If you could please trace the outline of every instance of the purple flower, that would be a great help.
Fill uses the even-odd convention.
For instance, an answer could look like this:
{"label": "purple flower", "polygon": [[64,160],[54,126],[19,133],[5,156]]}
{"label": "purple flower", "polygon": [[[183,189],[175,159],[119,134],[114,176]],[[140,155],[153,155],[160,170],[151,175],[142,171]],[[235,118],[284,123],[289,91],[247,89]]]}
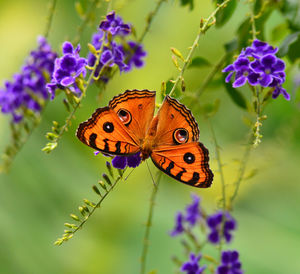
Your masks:
{"label": "purple flower", "polygon": [[229,72],[225,80],[226,84],[230,81],[233,75],[235,74],[233,85],[234,89],[235,88],[242,86],[247,82],[251,85],[255,86],[259,85],[263,87],[269,87],[273,88],[273,98],[277,98],[279,94],[283,94],[284,98],[288,100],[290,99],[289,95],[283,87],[282,89],[282,85],[285,81],[285,62],[275,56],[275,54],[278,50],[267,43],[258,40],[254,40],[251,46],[242,51],[235,62],[229,65],[223,69],[223,72]]}
{"label": "purple flower", "polygon": [[45,86],[48,78],[53,72],[55,58],[57,57],[56,53],[52,51],[50,46],[44,37],[38,37],[38,48],[30,53],[30,55],[26,60],[25,64],[22,68],[22,72],[14,75],[12,81],[6,81],[4,88],[0,89],[0,105],[2,113],[12,114],[13,122],[16,123],[22,121],[26,108],[38,113],[41,111],[44,101],[48,99],[49,96]]}
{"label": "purple flower", "polygon": [[189,261],[188,261],[182,264],[181,271],[186,272],[186,274],[201,274],[205,270],[206,266],[201,267],[199,266],[199,262],[201,258],[201,255],[196,256],[195,254],[191,253],[190,256]]}
{"label": "purple flower", "polygon": [[119,35],[123,36],[127,35],[131,32],[131,28],[129,24],[124,24],[122,18],[118,16],[116,16],[114,11],[113,11],[106,15],[106,20],[102,21],[100,24],[99,29],[105,31],[109,32],[113,35],[111,36]]}
{"label": "purple flower", "polygon": [[[224,237],[226,242],[228,243],[231,241],[232,237],[231,233],[236,227],[236,222],[234,218],[227,212],[218,212],[206,218],[207,224],[211,231],[208,235],[208,239],[211,243],[215,244],[219,243],[222,237],[223,234]],[[224,222],[223,218],[225,218]]]}
{"label": "purple flower", "polygon": [[263,56],[269,54],[275,54],[278,50],[278,48],[275,48],[267,43],[259,40],[257,39],[255,39],[250,47],[247,47],[245,51],[241,52],[243,53],[247,56],[251,56],[257,59],[258,59]]}
{"label": "purple flower", "polygon": [[222,254],[221,261],[221,265],[217,267],[216,274],[242,274],[243,272],[243,270],[241,268],[241,263],[239,260],[239,255],[238,251],[234,250],[235,251],[223,251]]}
{"label": "purple flower", "polygon": [[112,164],[114,168],[123,169],[127,166],[133,168],[137,167],[141,162],[140,152],[137,153],[129,156],[115,156],[113,160],[112,159]]}
{"label": "purple flower", "polygon": [[78,45],[75,50],[70,42],[64,42],[63,47],[63,56],[55,60],[55,64],[54,71],[52,77],[51,83],[47,84],[47,89],[51,95],[51,99],[54,99],[55,95],[55,90],[59,88],[59,89],[63,89],[67,88],[77,96],[79,97],[81,95],[81,91],[76,82],[76,80],[81,74],[84,78],[86,74],[86,69],[85,67],[87,63],[86,59],[79,56],[80,49],[80,45]]}
{"label": "purple flower", "polygon": [[257,80],[258,84],[259,84],[264,87],[272,86],[272,82],[276,81],[277,85],[277,86],[283,83],[285,79],[284,71],[285,67],[285,63],[274,55],[268,54],[257,60],[253,61],[250,65],[251,69],[260,75]]}
{"label": "purple flower", "polygon": [[192,195],[193,200],[192,204],[188,205],[186,209],[186,213],[185,220],[186,221],[192,226],[194,226],[196,223],[201,217],[200,209],[199,208],[200,198],[196,195]]}
{"label": "purple flower", "polygon": [[[102,68],[102,72],[100,77],[100,81],[107,83],[109,79],[109,75],[110,67],[117,65],[119,68],[120,72],[127,72],[131,70],[134,66],[138,68],[142,67],[145,64],[142,58],[146,56],[146,53],[143,49],[142,45],[132,41],[126,42],[124,36],[130,33],[132,27],[128,24],[124,24],[122,18],[115,15],[115,12],[112,12],[107,15],[105,20],[100,23],[99,29],[97,33],[93,34],[91,42],[95,49],[100,50],[102,45],[102,50],[100,58],[99,63],[95,71],[95,76],[97,77]],[[96,61],[96,57],[91,53],[89,53],[87,58],[88,60],[88,65],[92,67],[94,66]],[[117,43],[116,40],[121,35],[122,44]],[[112,38],[109,39],[107,32],[112,33]],[[101,44],[105,43],[105,45]]]}
{"label": "purple flower", "polygon": [[230,72],[224,81],[229,82],[234,72],[236,72],[235,79],[233,86],[234,88],[239,87],[243,85],[248,81],[250,85],[255,85],[259,76],[260,75],[251,70],[252,69],[248,66],[250,65],[250,61],[246,58],[241,56],[231,65],[227,66],[223,71],[224,72]]}
{"label": "purple flower", "polygon": [[184,218],[183,214],[180,212],[178,212],[176,216],[175,223],[175,225],[174,229],[170,232],[170,236],[172,236],[173,237],[178,235],[182,233],[183,232],[184,232],[183,222]]}
{"label": "purple flower", "polygon": [[186,207],[186,214],[184,215],[180,212],[177,213],[175,220],[175,225],[174,229],[170,232],[170,236],[174,237],[184,232],[184,223],[187,223],[190,228],[194,226],[201,217],[200,206],[199,207],[200,199],[198,196],[193,194],[192,196],[193,200],[191,204]]}
{"label": "purple flower", "polygon": [[146,51],[144,51],[142,45],[137,43],[133,41],[129,41],[125,47],[122,45],[119,47],[125,57],[125,62],[127,66],[125,69],[126,72],[130,71],[132,68],[134,66],[138,68],[140,68],[144,65],[144,61],[141,59],[147,55]]}

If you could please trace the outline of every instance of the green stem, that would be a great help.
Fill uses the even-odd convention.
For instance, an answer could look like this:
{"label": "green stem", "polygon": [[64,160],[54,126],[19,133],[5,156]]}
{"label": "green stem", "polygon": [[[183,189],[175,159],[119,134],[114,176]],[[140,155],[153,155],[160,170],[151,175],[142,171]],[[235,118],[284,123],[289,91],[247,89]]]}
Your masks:
{"label": "green stem", "polygon": [[193,100],[190,102],[189,106],[191,107],[196,104],[199,104],[199,98],[204,92],[207,88],[209,84],[213,79],[218,72],[220,71],[223,66],[224,62],[226,61],[227,55],[226,53],[213,68],[207,76],[206,78],[199,89],[194,93],[190,94],[190,96]]}
{"label": "green stem", "polygon": [[72,43],[74,45],[75,45],[79,42],[81,35],[90,19],[90,15],[94,12],[97,5],[100,0],[93,0],[93,1],[88,10],[86,14],[85,15],[84,19],[81,23],[77,30],[77,33]]}
{"label": "green stem", "polygon": [[[70,123],[70,122],[74,116],[75,113],[79,107],[83,98],[85,97],[87,90],[93,78],[101,57],[101,53],[104,47],[104,43],[105,35],[103,35],[102,40],[101,47],[98,54],[92,71],[91,72],[82,92],[82,94],[78,101],[75,105],[72,111],[69,115],[65,121],[64,125],[61,128],[56,138],[51,142],[56,143],[58,142],[58,141],[67,129]],[[100,76],[106,66],[103,66],[100,71],[99,73],[99,77]],[[52,151],[44,150],[48,153]]]}
{"label": "green stem", "polygon": [[233,195],[230,198],[229,204],[229,208],[232,209],[233,205],[233,203],[238,194],[241,182],[242,182],[245,172],[246,168],[249,158],[252,146],[253,139],[253,135],[251,131],[250,136],[250,137],[244,153],[238,173],[237,179],[235,183],[234,182],[235,187]]}
{"label": "green stem", "polygon": [[[106,191],[104,195],[102,196],[101,197],[97,204],[90,205],[92,206],[92,210],[88,213],[76,228],[73,229],[75,230],[70,231],[66,234],[63,235],[63,237],[56,240],[55,245],[60,245],[64,242],[68,240],[73,237],[76,232],[84,226],[84,225],[89,219],[93,214],[97,208],[99,208],[104,200],[108,195],[108,194],[112,192],[112,191],[119,181],[123,179],[123,175],[119,175],[117,178]],[[125,170],[124,171],[122,174],[124,174]]]}
{"label": "green stem", "polygon": [[187,67],[190,62],[194,52],[198,45],[199,40],[202,34],[206,34],[204,33],[215,23],[214,19],[217,12],[229,3],[232,0],[226,0],[221,4],[217,6],[217,7],[206,20],[201,20],[201,24],[202,24],[199,29],[198,34],[195,39],[191,48],[184,62],[183,61],[183,66],[179,74],[174,82],[174,84],[169,94],[169,96],[171,96],[175,90],[176,86],[178,85],[179,81],[183,79],[183,75]]}
{"label": "green stem", "polygon": [[72,234],[74,235],[77,231],[83,227],[83,226],[87,221],[93,214],[97,208],[99,208],[102,203],[109,193],[113,190],[116,185],[122,178],[123,177],[119,176],[118,177],[115,181],[107,191],[101,198],[95,206],[86,217],[80,224],[73,232]]}
{"label": "green stem", "polygon": [[254,41],[256,38],[256,34],[257,34],[255,22],[254,7],[254,2],[251,6],[250,4],[250,13],[252,29],[251,32],[252,30],[252,37]]}
{"label": "green stem", "polygon": [[48,38],[49,34],[53,19],[53,16],[55,11],[57,0],[52,0],[52,2],[50,4],[49,9],[49,13],[46,20],[47,20],[46,26],[44,34],[45,39],[46,38]]}
{"label": "green stem", "polygon": [[142,252],[141,259],[140,258],[141,264],[140,273],[143,274],[145,273],[146,269],[146,262],[148,251],[149,246],[149,242],[150,230],[152,225],[152,221],[154,209],[155,201],[158,190],[159,185],[162,173],[160,171],[157,177],[156,187],[154,186],[151,194],[150,201],[150,205],[148,213],[147,221],[146,225],[146,229],[144,235]]}
{"label": "green stem", "polygon": [[137,41],[138,43],[142,43],[142,42],[144,39],[149,30],[153,20],[155,16],[158,12],[163,2],[167,1],[165,0],[159,0],[156,5],[155,9],[151,12],[149,14],[147,18],[147,23],[140,37]]}
{"label": "green stem", "polygon": [[[220,151],[220,147],[217,141],[216,135],[210,120],[207,117],[207,119],[210,129],[215,147],[216,157],[217,162],[221,180],[222,194],[222,208],[223,214],[222,219],[222,223],[221,227],[224,228],[226,217],[225,219],[226,203],[226,190],[225,179],[223,171],[223,165],[221,160]],[[222,238],[223,236],[223,228],[220,232],[222,237],[221,238],[219,246],[219,255],[221,261],[221,256],[223,244]]]}

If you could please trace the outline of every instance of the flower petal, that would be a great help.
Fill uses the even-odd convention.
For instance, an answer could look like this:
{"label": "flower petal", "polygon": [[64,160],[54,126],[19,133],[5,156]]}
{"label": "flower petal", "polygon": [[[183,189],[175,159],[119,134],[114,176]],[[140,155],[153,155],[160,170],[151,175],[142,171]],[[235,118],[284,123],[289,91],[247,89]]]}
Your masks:
{"label": "flower petal", "polygon": [[250,73],[248,76],[248,81],[250,85],[254,86],[258,84],[258,79],[260,75],[257,73]]}
{"label": "flower petal", "polygon": [[279,59],[277,59],[277,61],[275,65],[273,67],[273,71],[276,72],[283,72],[285,68],[285,62]]}
{"label": "flower petal", "polygon": [[277,60],[277,57],[274,55],[268,54],[270,55],[266,55],[261,58],[261,63],[264,67],[266,69],[271,69],[274,64],[276,64]]}
{"label": "flower petal", "polygon": [[72,44],[70,42],[66,41],[66,43],[65,41],[62,47],[62,50],[63,54],[68,54],[68,53],[72,54],[74,49]]}
{"label": "flower petal", "polygon": [[242,76],[240,77],[234,81],[233,85],[231,85],[235,88],[242,86],[246,83],[247,79],[245,76]]}
{"label": "flower petal", "polygon": [[69,77],[62,78],[64,79],[60,82],[61,84],[62,85],[66,87],[72,85],[75,81],[75,79],[71,76]]}
{"label": "flower petal", "polygon": [[233,71],[234,70],[234,66],[231,64],[229,65],[222,70],[222,72],[226,72]]}
{"label": "flower petal", "polygon": [[113,160],[112,159],[112,164],[114,168],[120,169],[124,169],[126,167],[127,161],[126,156],[115,156]]}
{"label": "flower petal", "polygon": [[272,83],[273,79],[269,74],[263,74],[259,80],[260,85],[264,87],[267,87]]}
{"label": "flower petal", "polygon": [[225,79],[226,84],[227,83],[230,82],[231,79],[234,73],[235,72],[230,72]]}

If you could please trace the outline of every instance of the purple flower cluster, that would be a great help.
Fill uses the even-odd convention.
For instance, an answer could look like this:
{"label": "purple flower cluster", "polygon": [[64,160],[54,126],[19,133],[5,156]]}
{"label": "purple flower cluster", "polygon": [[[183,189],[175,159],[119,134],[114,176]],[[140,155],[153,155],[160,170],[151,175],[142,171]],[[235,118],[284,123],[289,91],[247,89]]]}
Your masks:
{"label": "purple flower cluster", "polygon": [[206,218],[207,224],[211,231],[208,235],[208,239],[211,243],[215,244],[219,243],[221,239],[221,235],[224,235],[225,240],[228,244],[231,241],[232,237],[231,232],[236,229],[236,222],[234,218],[227,212],[218,212]]}
{"label": "purple flower cluster", "polygon": [[21,121],[27,108],[35,112],[40,112],[42,108],[44,101],[48,99],[49,95],[46,89],[46,84],[53,72],[54,68],[54,61],[57,55],[51,48],[44,37],[38,37],[38,48],[30,53],[30,55],[27,59],[22,69],[21,73],[15,74],[12,81],[6,81],[4,84],[4,88],[0,89],[0,105],[2,113],[7,114],[11,114],[13,118],[13,122],[17,123]]}
{"label": "purple flower cluster", "polygon": [[279,50],[273,47],[267,43],[256,39],[253,42],[251,46],[242,51],[234,63],[230,65],[223,69],[223,72],[229,72],[225,80],[228,83],[231,79],[234,74],[235,74],[233,85],[234,89],[235,88],[242,86],[248,82],[250,85],[255,86],[259,85],[263,87],[269,87],[274,89],[272,96],[275,100],[281,93],[287,101],[290,99],[290,96],[282,86],[285,81],[285,63],[274,54]]}
{"label": "purple flower cluster", "polygon": [[201,267],[199,266],[199,262],[201,258],[201,255],[196,256],[195,254],[191,253],[190,256],[189,261],[188,261],[182,264],[181,271],[186,272],[186,274],[200,274],[205,270],[206,266]]}
{"label": "purple flower cluster", "polygon": [[196,195],[192,195],[193,201],[191,204],[186,207],[186,214],[185,216],[180,212],[177,213],[175,221],[175,226],[173,230],[170,233],[171,236],[176,236],[184,232],[184,223],[187,223],[189,227],[193,227],[202,216],[200,210],[200,205],[199,207],[200,202],[200,198]]}
{"label": "purple flower cluster", "polygon": [[216,274],[242,274],[243,272],[243,270],[241,268],[241,263],[239,260],[239,255],[238,251],[234,250],[235,251],[224,251],[222,252],[221,261],[221,265],[217,267]]}
{"label": "purple flower cluster", "polygon": [[70,42],[64,42],[62,49],[63,53],[63,57],[55,59],[55,64],[54,71],[52,77],[51,83],[47,84],[47,89],[51,95],[51,99],[54,99],[55,95],[55,89],[63,89],[67,88],[78,97],[81,95],[81,91],[76,82],[76,78],[78,78],[81,74],[84,78],[86,74],[86,69],[85,67],[87,63],[86,59],[79,56],[80,49],[80,45],[78,45],[75,50]]}
{"label": "purple flower cluster", "polygon": [[134,168],[138,166],[141,162],[140,152],[137,153],[129,156],[115,156],[112,162],[113,167],[119,169],[123,169],[127,166],[131,168]]}
{"label": "purple flower cluster", "polygon": [[113,11],[106,15],[106,20],[103,20],[100,24],[99,28],[104,31],[109,32],[110,32],[112,36],[114,36],[119,35],[124,36],[130,33],[131,31],[131,26],[128,24],[124,24],[122,19],[120,16],[116,16],[114,11]]}
{"label": "purple flower cluster", "polygon": [[[141,45],[132,41],[126,42],[124,39],[124,37],[131,33],[131,26],[128,24],[124,24],[122,18],[118,16],[116,16],[114,11],[106,15],[106,20],[102,21],[100,24],[98,32],[93,35],[92,40],[92,44],[96,50],[100,49],[104,42],[103,49],[99,64],[96,69],[95,76],[98,75],[103,66],[110,67],[116,64],[119,68],[120,72],[127,72],[131,70],[134,66],[139,68],[143,66],[144,63],[142,59],[146,54]],[[88,58],[88,65],[93,67],[96,61],[96,57],[91,53],[89,53]],[[119,44],[113,40],[117,38],[115,37],[122,37],[123,43]],[[107,35],[109,32],[113,39],[109,44]],[[107,82],[108,78],[104,76],[101,76],[100,79],[105,82]]]}

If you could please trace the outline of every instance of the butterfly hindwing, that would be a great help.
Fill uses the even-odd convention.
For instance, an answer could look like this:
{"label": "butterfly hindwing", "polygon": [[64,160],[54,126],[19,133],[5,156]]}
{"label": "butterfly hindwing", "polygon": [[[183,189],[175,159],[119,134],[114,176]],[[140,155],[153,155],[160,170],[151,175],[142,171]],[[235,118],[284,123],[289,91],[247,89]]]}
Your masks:
{"label": "butterfly hindwing", "polygon": [[134,135],[130,134],[117,115],[114,110],[108,107],[98,108],[94,113],[90,119],[80,124],[77,131],[77,135],[78,139],[87,145],[97,150],[108,154],[119,155],[127,155],[135,153],[139,151],[139,144],[137,140]]}
{"label": "butterfly hindwing", "polygon": [[206,188],[210,186],[212,182],[213,178],[213,174],[209,167],[208,160],[209,162],[208,150],[204,147],[202,143],[198,142],[194,142],[173,146],[161,146],[156,149],[152,151],[151,158],[153,162],[157,167],[168,175],[174,178],[179,181],[189,185],[202,188]]}

